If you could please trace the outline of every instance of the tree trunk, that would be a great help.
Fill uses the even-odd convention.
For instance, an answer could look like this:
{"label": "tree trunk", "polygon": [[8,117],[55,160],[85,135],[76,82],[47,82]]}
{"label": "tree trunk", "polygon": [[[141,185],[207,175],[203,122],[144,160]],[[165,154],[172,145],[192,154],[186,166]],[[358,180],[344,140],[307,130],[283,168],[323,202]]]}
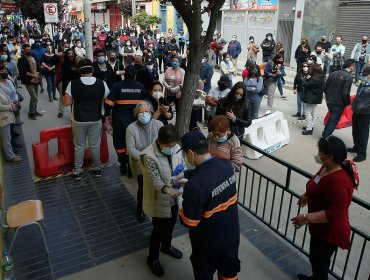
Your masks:
{"label": "tree trunk", "polygon": [[190,54],[188,57],[188,63],[185,75],[183,88],[179,106],[179,110],[176,114],[176,125],[179,135],[181,136],[189,130],[189,126],[193,102],[198,84],[199,80],[199,72],[201,64],[201,59],[206,52],[215,31],[217,17],[223,4],[224,4],[225,0],[218,0],[217,3],[210,6],[211,12],[210,20],[205,39],[202,42],[202,12],[201,1],[192,1],[190,12],[189,7],[185,6],[183,0],[171,0],[175,8],[181,15],[188,28],[189,36],[189,46]]}

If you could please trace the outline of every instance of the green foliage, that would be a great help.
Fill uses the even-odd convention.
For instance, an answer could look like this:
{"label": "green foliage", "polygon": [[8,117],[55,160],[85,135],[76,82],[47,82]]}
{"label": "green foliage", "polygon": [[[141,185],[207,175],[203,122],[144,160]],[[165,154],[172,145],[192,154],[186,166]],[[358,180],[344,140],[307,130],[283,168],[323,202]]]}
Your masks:
{"label": "green foliage", "polygon": [[141,12],[137,14],[132,18],[133,23],[134,23],[139,26],[140,26],[141,29],[148,29],[155,25],[157,25],[161,23],[163,21],[157,16],[151,16],[144,12]]}
{"label": "green foliage", "polygon": [[17,0],[16,3],[20,9],[24,17],[28,17],[32,19],[37,19],[40,24],[44,24],[45,22],[44,13],[44,9],[43,4],[46,3],[57,3],[58,7],[59,19],[62,19],[64,14],[66,13],[67,4],[67,0]]}
{"label": "green foliage", "polygon": [[122,0],[120,6],[119,4],[119,8],[121,11],[123,16],[127,17],[132,16],[132,1],[130,0]]}

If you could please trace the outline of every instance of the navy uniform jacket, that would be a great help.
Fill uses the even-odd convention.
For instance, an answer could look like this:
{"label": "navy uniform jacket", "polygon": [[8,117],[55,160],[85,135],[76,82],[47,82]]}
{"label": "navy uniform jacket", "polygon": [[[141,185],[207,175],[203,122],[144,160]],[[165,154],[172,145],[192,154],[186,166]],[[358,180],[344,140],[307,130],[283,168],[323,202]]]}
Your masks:
{"label": "navy uniform jacket", "polygon": [[185,172],[185,177],[189,179],[184,188],[182,209],[179,214],[181,223],[191,229],[189,234],[192,244],[193,251],[195,250],[210,253],[228,255],[232,257],[237,257],[240,238],[240,234],[238,213],[237,200],[236,179],[233,167],[229,161],[212,158],[199,165],[193,170],[189,170]]}
{"label": "navy uniform jacket", "polygon": [[135,121],[134,112],[137,103],[145,99],[146,96],[144,88],[142,84],[134,80],[124,80],[115,84],[114,84],[110,92],[105,101],[105,116],[109,116],[112,110],[112,116],[113,124],[118,121],[122,124],[126,124],[128,125]]}

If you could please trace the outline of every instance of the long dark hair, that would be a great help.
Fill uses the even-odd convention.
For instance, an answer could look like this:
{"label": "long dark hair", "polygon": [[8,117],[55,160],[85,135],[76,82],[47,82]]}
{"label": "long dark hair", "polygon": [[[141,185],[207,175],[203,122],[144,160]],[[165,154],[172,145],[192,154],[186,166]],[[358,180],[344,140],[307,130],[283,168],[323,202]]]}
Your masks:
{"label": "long dark hair", "polygon": [[[244,83],[240,81],[235,84],[225,99],[225,101],[224,105],[226,110],[228,111],[232,110],[237,117],[241,117],[248,106],[248,102],[247,93],[246,87]],[[239,88],[243,89],[243,93],[244,93],[241,99],[237,103],[235,100],[236,92]]]}
{"label": "long dark hair", "polygon": [[321,138],[318,142],[318,149],[326,155],[332,156],[335,163],[339,164],[342,168],[344,170],[345,170],[353,182],[356,188],[357,188],[357,184],[354,177],[354,171],[351,164],[347,160],[346,162],[347,156],[347,152],[345,144],[340,138],[334,136],[330,136],[325,138]]}

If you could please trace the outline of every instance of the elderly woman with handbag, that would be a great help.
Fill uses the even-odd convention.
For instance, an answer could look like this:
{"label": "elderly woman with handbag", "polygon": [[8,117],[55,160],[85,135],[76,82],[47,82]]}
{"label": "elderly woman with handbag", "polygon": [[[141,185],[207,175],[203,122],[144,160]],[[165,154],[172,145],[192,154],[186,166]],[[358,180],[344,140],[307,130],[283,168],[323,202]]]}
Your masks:
{"label": "elderly woman with handbag", "polygon": [[131,169],[133,174],[137,179],[138,186],[137,199],[137,220],[142,223],[146,219],[142,209],[143,195],[143,177],[140,165],[140,153],[150,145],[157,138],[159,129],[163,126],[162,122],[152,118],[154,112],[152,107],[147,101],[142,101],[137,104],[135,109],[134,114],[137,120],[133,123],[128,126],[126,132],[126,140],[127,152],[129,156],[129,161]]}

